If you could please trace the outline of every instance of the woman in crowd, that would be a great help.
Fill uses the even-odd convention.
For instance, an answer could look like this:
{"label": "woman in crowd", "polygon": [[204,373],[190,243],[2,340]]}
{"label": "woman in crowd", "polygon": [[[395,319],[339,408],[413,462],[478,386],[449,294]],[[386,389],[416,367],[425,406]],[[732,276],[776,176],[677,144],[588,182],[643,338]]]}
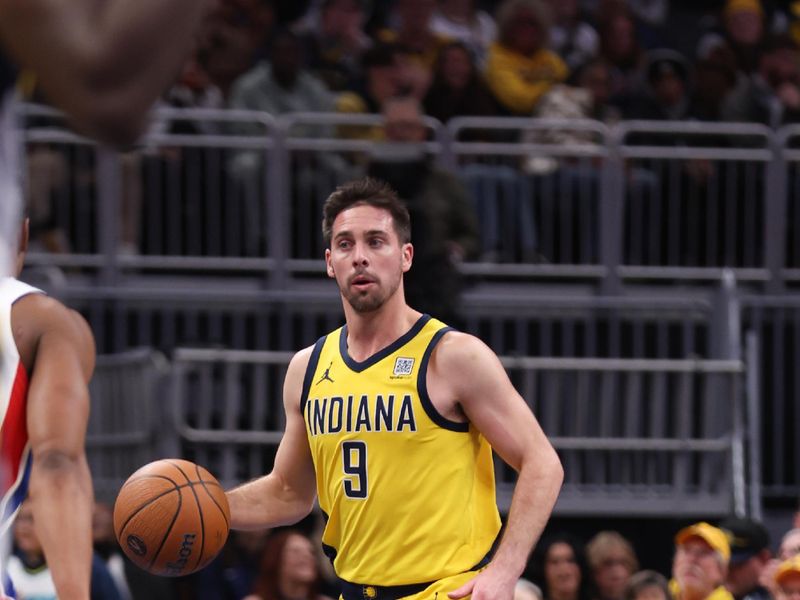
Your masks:
{"label": "woman in crowd", "polygon": [[589,579],[585,561],[583,544],[569,534],[561,533],[545,539],[537,546],[534,552],[532,564],[534,581],[540,586],[545,600],[589,600]]}
{"label": "woman in crowd", "polygon": [[590,540],[586,547],[587,559],[591,570],[596,600],[623,600],[630,578],[638,569],[638,562],[632,546],[622,535],[615,531],[601,531]]}
{"label": "woman in crowd", "polygon": [[433,83],[423,101],[426,114],[435,117],[444,123],[454,116],[491,116],[499,114],[499,107],[477,69],[472,56],[467,47],[461,42],[454,42],[442,49],[435,67]]}
{"label": "woman in crowd", "polygon": [[326,596],[319,594],[320,580],[320,571],[313,545],[309,538],[298,531],[289,529],[272,534],[265,545],[260,570],[255,581],[253,593],[244,600],[331,600]]}

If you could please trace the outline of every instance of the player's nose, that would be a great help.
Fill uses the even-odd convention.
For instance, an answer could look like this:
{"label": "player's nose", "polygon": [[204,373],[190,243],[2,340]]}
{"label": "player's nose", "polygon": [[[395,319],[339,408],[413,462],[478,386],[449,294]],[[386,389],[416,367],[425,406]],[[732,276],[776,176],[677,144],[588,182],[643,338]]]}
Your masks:
{"label": "player's nose", "polygon": [[369,261],[367,255],[365,251],[365,245],[356,243],[354,249],[352,256],[353,264],[355,266],[367,266]]}

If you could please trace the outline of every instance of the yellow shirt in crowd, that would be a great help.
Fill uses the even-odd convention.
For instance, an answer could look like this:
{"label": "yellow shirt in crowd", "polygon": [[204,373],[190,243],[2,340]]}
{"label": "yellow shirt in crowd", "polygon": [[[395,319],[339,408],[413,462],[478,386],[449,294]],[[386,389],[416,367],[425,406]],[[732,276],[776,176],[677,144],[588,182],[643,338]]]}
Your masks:
{"label": "yellow shirt in crowd", "polygon": [[553,84],[564,81],[568,75],[568,67],[556,53],[543,48],[530,56],[521,54],[510,49],[496,41],[489,49],[485,77],[492,92],[504,107],[514,114],[527,116],[531,115],[537,103]]}

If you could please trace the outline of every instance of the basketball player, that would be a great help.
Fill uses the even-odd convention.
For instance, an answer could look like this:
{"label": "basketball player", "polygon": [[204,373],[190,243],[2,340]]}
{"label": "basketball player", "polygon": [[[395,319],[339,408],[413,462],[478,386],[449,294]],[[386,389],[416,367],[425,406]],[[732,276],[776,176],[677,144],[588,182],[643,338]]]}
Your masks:
{"label": "basketball player", "polygon": [[[406,305],[402,281],[413,260],[408,211],[392,190],[375,180],[365,179],[338,188],[325,202],[323,226],[327,272],[339,285],[347,324],[295,355],[288,368],[284,390],[286,429],[271,473],[228,492],[233,527],[243,529],[270,527],[299,520],[312,509],[316,495],[327,520],[322,542],[341,582],[343,600],[428,599],[511,600],[531,549],[547,522],[564,476],[559,460],[527,405],[513,387],[495,354],[476,337],[455,331]],[[505,532],[500,539],[500,519],[496,505],[492,449],[519,473]]]}
{"label": "basketball player", "polygon": [[[88,600],[92,550],[93,488],[84,448],[89,409],[88,382],[94,369],[95,351],[93,335],[82,317],[39,291],[11,277],[0,277],[0,338],[3,350],[0,360],[0,531],[6,536],[20,504],[28,492],[36,527],[60,600]],[[1,598],[13,597],[4,562],[0,562],[2,581]],[[16,269],[21,270],[28,231],[27,219],[22,234]]]}
{"label": "basketball player", "polygon": [[182,62],[189,53],[194,31],[213,0],[0,0],[0,276],[13,274],[13,254],[8,256],[8,245],[1,242],[15,236],[20,213],[18,156],[20,151],[11,108],[18,67],[30,71],[48,101],[64,111],[72,125],[80,132],[102,141],[117,144],[131,144],[142,128],[151,104],[175,77]]}

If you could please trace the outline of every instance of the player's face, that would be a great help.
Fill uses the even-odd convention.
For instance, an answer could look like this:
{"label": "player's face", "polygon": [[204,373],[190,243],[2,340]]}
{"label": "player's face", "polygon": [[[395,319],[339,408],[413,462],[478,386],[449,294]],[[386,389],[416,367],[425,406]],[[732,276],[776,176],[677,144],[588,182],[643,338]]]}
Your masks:
{"label": "player's face", "polygon": [[723,582],[725,575],[718,556],[714,549],[701,538],[689,538],[676,549],[673,565],[673,574],[683,590],[688,589],[709,593]]}
{"label": "player's face", "polygon": [[385,304],[387,300],[396,294],[401,284],[403,273],[410,269],[413,252],[411,244],[401,244],[395,230],[392,215],[386,210],[366,205],[359,205],[341,212],[334,221],[332,229],[331,248],[325,251],[328,276],[336,279],[342,295],[354,310],[359,313],[373,312]]}

